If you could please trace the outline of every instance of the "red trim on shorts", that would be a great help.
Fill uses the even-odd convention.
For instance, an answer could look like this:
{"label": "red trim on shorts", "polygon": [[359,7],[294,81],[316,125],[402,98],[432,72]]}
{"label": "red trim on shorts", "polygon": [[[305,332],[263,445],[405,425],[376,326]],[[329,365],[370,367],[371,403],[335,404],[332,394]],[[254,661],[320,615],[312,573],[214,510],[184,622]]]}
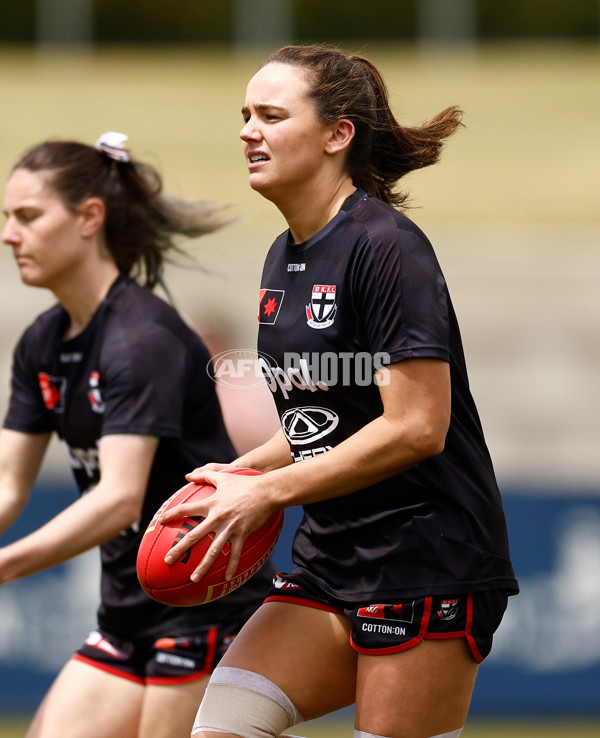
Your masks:
{"label": "red trim on shorts", "polygon": [[184,676],[164,677],[147,677],[144,683],[147,685],[153,685],[174,686],[199,680],[210,674],[212,670],[205,670]]}
{"label": "red trim on shorts", "polygon": [[393,646],[388,648],[375,648],[371,649],[357,646],[350,635],[350,642],[352,647],[356,652],[368,655],[383,655],[397,653],[407,650],[421,642],[423,640],[428,625],[432,607],[433,597],[428,595],[425,600],[424,610],[420,626],[419,633],[415,637],[404,643],[397,646]]}
{"label": "red trim on shorts", "polygon": [[208,668],[194,673],[181,676],[164,677],[152,677],[142,678],[123,670],[96,661],[76,653],[71,657],[74,659],[105,672],[113,675],[141,685],[164,685],[168,686],[187,683],[199,680],[211,673],[212,668]]}
{"label": "red trim on shorts", "polygon": [[344,614],[343,610],[338,608],[311,600],[297,597],[287,597],[283,595],[273,595],[266,598],[263,602],[282,602],[290,604],[295,604],[337,614]]}
{"label": "red trim on shorts", "polygon": [[207,653],[204,666],[204,672],[209,673],[213,670],[213,666],[216,652],[218,629],[214,626],[209,629],[206,645]]}
{"label": "red trim on shorts", "polygon": [[466,635],[468,644],[474,659],[477,663],[481,663],[484,660],[473,637],[471,632],[473,617],[473,594],[468,594],[467,611],[467,620],[466,627],[467,633]]}
{"label": "red trim on shorts", "polygon": [[206,655],[203,669],[192,674],[177,676],[150,676],[146,678],[145,683],[149,685],[174,685],[188,683],[199,680],[211,674],[214,668],[214,662],[218,638],[218,628],[213,626],[209,629],[206,642]]}
{"label": "red trim on shorts", "polygon": [[478,663],[482,663],[483,659],[475,641],[471,634],[472,623],[473,619],[473,595],[468,593],[467,598],[466,629],[443,633],[426,633],[423,639],[432,640],[437,640],[457,638],[466,638],[470,650],[473,658]]}
{"label": "red trim on shorts", "polygon": [[72,658],[90,666],[124,679],[143,685],[145,680],[133,674],[88,658],[77,653],[75,653]]}

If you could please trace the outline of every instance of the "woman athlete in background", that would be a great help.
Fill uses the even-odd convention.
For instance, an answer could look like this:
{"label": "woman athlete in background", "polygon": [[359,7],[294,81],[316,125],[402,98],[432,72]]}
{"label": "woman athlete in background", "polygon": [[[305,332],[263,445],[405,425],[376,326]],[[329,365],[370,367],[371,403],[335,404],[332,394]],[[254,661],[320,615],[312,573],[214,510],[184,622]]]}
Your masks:
{"label": "woman athlete in background", "polygon": [[58,433],[82,496],[41,528],[0,549],[0,585],[68,560],[93,547],[100,546],[102,567],[98,626],[59,674],[29,727],[28,738],[78,738],[91,732],[97,738],[130,738],[149,733],[155,738],[188,737],[208,676],[247,618],[260,604],[273,576],[267,565],[249,583],[222,600],[194,608],[172,608],[153,601],[140,588],[136,574],[136,556],[141,536],[163,500],[185,483],[184,474],[192,467],[214,459],[229,462],[236,456],[224,424],[212,379],[206,374],[210,356],[201,339],[152,289],[161,279],[163,260],[175,247],[174,236],[196,237],[222,226],[218,208],[205,201],[185,201],[165,196],[157,171],[130,158],[122,134],[104,133],[95,147],[72,141],[42,143],[26,153],[13,169],[5,189],[3,242],[11,247],[24,284],[51,290],[58,302],[26,329],[15,350],[10,403],[0,438],[0,533],[8,528],[24,508],[52,434]]}

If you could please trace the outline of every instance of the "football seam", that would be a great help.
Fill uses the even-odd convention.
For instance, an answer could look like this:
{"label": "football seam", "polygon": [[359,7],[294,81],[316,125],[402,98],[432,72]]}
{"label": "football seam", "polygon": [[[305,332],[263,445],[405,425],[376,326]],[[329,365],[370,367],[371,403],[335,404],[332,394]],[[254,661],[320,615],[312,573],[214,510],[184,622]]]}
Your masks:
{"label": "football seam", "polygon": [[[190,580],[181,584],[175,584],[161,587],[153,586],[148,584],[144,585],[144,589],[148,592],[154,592],[159,593],[167,591],[173,592],[191,586],[195,586],[201,583],[202,579],[197,582],[193,582]],[[246,549],[246,553],[250,552],[278,525],[281,518],[281,511],[279,511],[277,517],[274,522],[264,534]],[[158,538],[152,543],[152,547],[148,552],[146,559],[144,573],[147,582],[147,565],[152,552],[158,542]],[[215,569],[211,569],[211,574],[218,574],[219,572],[226,571],[228,564],[224,564]],[[271,548],[266,550],[271,553],[275,546],[279,537],[279,534],[273,543]]]}
{"label": "football seam", "polygon": [[[175,592],[191,585],[195,585],[200,584],[201,580],[197,582],[190,581],[187,583],[179,585],[174,585],[170,587],[146,587],[146,591],[148,594],[153,593],[159,594],[167,592]],[[271,546],[265,551],[266,557],[270,556],[277,542],[276,539]],[[210,588],[213,589],[226,583],[225,581],[224,581],[209,585]],[[233,591],[234,591],[247,582],[244,582],[237,586]],[[265,560],[260,568],[267,562]],[[234,580],[237,575],[234,575]],[[251,577],[247,580],[248,582]]]}
{"label": "football seam", "polygon": [[[159,541],[159,537],[157,535],[148,548],[145,559],[143,562],[143,574],[145,583],[139,582],[142,584],[143,588],[149,591],[160,591],[162,590],[150,586],[148,582],[148,577],[149,563],[153,552]],[[190,497],[192,497],[196,491],[193,487],[185,498],[182,503],[176,503],[179,504],[183,504],[189,501]],[[164,509],[168,509],[169,505]]]}

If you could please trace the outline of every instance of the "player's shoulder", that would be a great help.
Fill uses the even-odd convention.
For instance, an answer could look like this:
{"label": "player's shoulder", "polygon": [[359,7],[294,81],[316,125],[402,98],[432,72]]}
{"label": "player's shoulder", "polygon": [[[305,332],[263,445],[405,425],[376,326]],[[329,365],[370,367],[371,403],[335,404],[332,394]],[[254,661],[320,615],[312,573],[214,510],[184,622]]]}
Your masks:
{"label": "player's shoulder", "polygon": [[118,314],[129,315],[138,320],[152,320],[159,316],[167,316],[176,320],[180,319],[175,309],[164,300],[149,289],[142,286],[130,277],[121,275],[111,289],[106,299],[111,311]]}
{"label": "player's shoulder", "polygon": [[105,309],[100,318],[105,353],[112,348],[119,353],[126,345],[129,356],[148,357],[163,353],[173,356],[189,353],[204,355],[205,349],[200,336],[184,320],[173,306],[147,288],[143,287],[129,277],[122,277],[112,289],[105,302]]}
{"label": "player's shoulder", "polygon": [[194,332],[172,305],[149,289],[142,286],[130,278],[121,276],[105,300],[106,321],[118,321],[123,330],[130,330],[139,335],[143,329],[151,333],[164,331],[188,337]]}
{"label": "player's shoulder", "polygon": [[358,200],[352,208],[348,211],[348,215],[351,220],[363,226],[365,233],[371,240],[375,244],[391,239],[397,239],[409,241],[417,240],[429,244],[429,239],[416,223],[404,213],[377,198],[365,193],[364,197]]}
{"label": "player's shoulder", "polygon": [[58,303],[39,314],[26,328],[21,335],[20,343],[42,343],[47,344],[53,337],[57,331],[63,331],[68,319],[65,309]]}

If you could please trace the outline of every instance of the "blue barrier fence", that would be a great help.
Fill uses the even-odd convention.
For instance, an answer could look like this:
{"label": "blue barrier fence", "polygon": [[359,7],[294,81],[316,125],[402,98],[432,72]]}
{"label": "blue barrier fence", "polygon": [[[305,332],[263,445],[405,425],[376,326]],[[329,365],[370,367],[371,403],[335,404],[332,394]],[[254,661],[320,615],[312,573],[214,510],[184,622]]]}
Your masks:
{"label": "blue barrier fence", "polygon": [[[510,532],[513,561],[521,586],[521,595],[511,598],[505,619],[497,633],[492,653],[481,667],[472,704],[472,714],[484,716],[565,715],[600,716],[600,496],[588,491],[565,490],[562,494],[545,495],[538,491],[512,489],[503,491]],[[94,625],[98,594],[98,551],[92,551],[62,566],[0,588],[0,711],[31,711],[37,705],[58,670]],[[75,491],[69,484],[37,485],[27,509],[12,529],[0,541],[2,545],[38,526],[74,499]],[[286,510],[286,523],[275,553],[275,563],[280,570],[286,571],[292,564],[289,555],[292,533],[299,519],[299,510]]]}

